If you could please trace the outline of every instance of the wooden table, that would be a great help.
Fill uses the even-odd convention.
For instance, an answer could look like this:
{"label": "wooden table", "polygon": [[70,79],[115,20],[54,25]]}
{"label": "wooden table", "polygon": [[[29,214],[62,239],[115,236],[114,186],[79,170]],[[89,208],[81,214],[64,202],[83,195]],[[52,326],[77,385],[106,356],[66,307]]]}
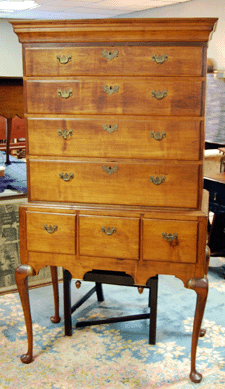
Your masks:
{"label": "wooden table", "polygon": [[10,137],[11,132],[12,128],[12,119],[16,116],[23,118],[24,116],[23,88],[23,79],[20,77],[0,77],[0,116],[6,117],[7,123],[6,146],[6,163],[8,164],[10,163],[9,159]]}

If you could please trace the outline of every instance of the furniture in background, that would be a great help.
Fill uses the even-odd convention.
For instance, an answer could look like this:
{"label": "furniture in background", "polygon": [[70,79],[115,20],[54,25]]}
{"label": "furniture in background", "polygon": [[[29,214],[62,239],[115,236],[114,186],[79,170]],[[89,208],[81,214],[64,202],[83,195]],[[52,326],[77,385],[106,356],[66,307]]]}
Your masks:
{"label": "furniture in background", "polygon": [[[104,301],[104,297],[102,288],[102,284],[109,284],[127,286],[133,286],[133,278],[125,273],[105,271],[95,271],[87,272],[84,277],[85,281],[95,281],[95,286],[82,297],[78,302],[71,306],[71,281],[72,277],[70,272],[64,269],[63,273],[64,273],[63,281],[64,285],[64,311],[65,331],[65,335],[70,336],[72,335],[72,323],[71,316],[87,299],[91,297],[94,292],[96,292],[98,301],[100,302]],[[158,281],[158,275],[149,279],[146,286],[142,287],[138,287],[138,292],[142,293],[145,287],[149,289],[149,297],[148,306],[150,309],[149,313],[126,316],[103,319],[98,320],[82,321],[77,322],[76,327],[78,328],[88,326],[112,323],[146,319],[150,319],[149,328],[149,344],[156,344],[156,331],[157,309]],[[77,280],[76,284],[77,288],[80,288],[81,283]]]}
{"label": "furniture in background", "polygon": [[72,278],[85,279],[88,273],[98,271],[120,273],[131,276],[133,285],[146,288],[149,279],[159,274],[173,275],[181,279],[186,287],[194,290],[198,294],[193,328],[190,377],[193,382],[200,382],[202,377],[195,367],[197,344],[208,291],[207,269],[209,257],[205,257],[208,209],[207,200],[203,195],[204,96],[205,92],[207,43],[216,22],[215,18],[173,19],[124,19],[61,21],[12,21],[13,28],[23,46],[24,67],[25,114],[28,130],[29,152],[27,156],[28,174],[28,204],[20,207],[21,264],[16,271],[16,279],[24,312],[28,338],[28,352],[20,358],[25,363],[32,362],[32,324],[26,280],[28,275],[34,275],[43,267],[49,264],[53,270],[60,265],[70,273]]}
{"label": "furniture in background", "polygon": [[[24,115],[23,92],[23,79],[19,77],[0,77],[0,117],[6,118],[6,134],[2,134],[4,137],[0,139],[6,139],[6,147],[4,144],[0,144],[0,151],[6,151],[6,164],[9,164],[10,162],[9,154],[11,149],[18,146],[13,145],[11,141],[12,137],[13,119],[16,115],[17,116],[22,119]],[[20,146],[19,150],[25,150],[25,141]],[[4,123],[1,118],[1,125]]]}
{"label": "furniture in background", "polygon": [[[27,192],[27,175],[26,162],[23,160],[18,159],[10,155],[8,156],[9,162],[9,164],[6,164],[5,167],[4,176],[0,177],[0,193],[2,193],[7,189],[9,189],[15,192],[16,198],[20,192],[21,195],[25,195]],[[6,153],[0,151],[0,158],[4,160],[5,162],[6,157]]]}
{"label": "furniture in background", "polygon": [[225,185],[224,180],[225,162],[225,158],[224,154],[225,150],[225,111],[224,107],[225,85],[223,82],[215,77],[214,65],[212,64],[210,71],[214,73],[207,74],[206,112],[206,137],[205,148],[204,171],[204,188],[209,191],[209,211],[213,212],[212,222],[209,222],[209,231],[208,242],[211,252],[211,256],[224,256],[225,252]]}
{"label": "furniture in background", "polygon": [[[20,159],[25,158],[26,154],[25,139],[25,120],[22,118],[17,117],[19,116],[15,116],[12,120],[9,143],[9,153],[14,156],[15,156]],[[0,151],[6,151],[7,139],[7,121],[4,117],[0,117]]]}
{"label": "furniture in background", "polygon": [[212,222],[209,229],[208,243],[212,256],[225,256],[225,171],[221,172],[215,173],[204,177],[204,187],[209,193],[209,210],[214,214]]}

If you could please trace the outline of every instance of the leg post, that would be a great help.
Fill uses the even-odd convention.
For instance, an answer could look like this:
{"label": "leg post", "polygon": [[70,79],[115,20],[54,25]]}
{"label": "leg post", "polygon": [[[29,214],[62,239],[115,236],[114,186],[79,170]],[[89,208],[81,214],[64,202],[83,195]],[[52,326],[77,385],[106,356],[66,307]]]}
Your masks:
{"label": "leg post", "polygon": [[149,291],[149,297],[150,317],[149,336],[149,344],[150,344],[154,345],[156,342],[156,328],[157,312],[157,308],[158,288],[158,276],[154,277],[152,277],[149,281],[150,288]]}
{"label": "leg post", "polygon": [[28,364],[32,361],[33,357],[33,339],[32,322],[30,308],[29,300],[28,287],[27,277],[29,276],[33,276],[36,274],[34,270],[31,266],[24,264],[22,266],[22,264],[17,267],[15,274],[15,278],[18,290],[20,297],[23,310],[27,332],[28,345],[28,349],[27,353],[21,356],[21,361],[24,363]]}
{"label": "leg post", "polygon": [[198,339],[203,333],[201,329],[201,325],[208,293],[208,280],[206,276],[201,279],[193,279],[189,280],[187,287],[194,290],[197,294],[197,298],[195,314],[194,321],[192,338],[191,357],[191,368],[190,377],[191,381],[195,383],[199,383],[202,379],[202,375],[196,371],[196,353],[197,349]]}
{"label": "leg post", "polygon": [[59,323],[61,319],[59,315],[59,297],[58,286],[58,282],[57,267],[55,266],[50,266],[52,281],[53,291],[54,301],[55,315],[51,317],[50,316],[50,320],[53,322],[51,323]]}
{"label": "leg post", "polygon": [[96,282],[96,291],[98,302],[100,302],[104,301],[103,291],[102,288],[102,284],[98,282]]}
{"label": "leg post", "polygon": [[68,336],[72,336],[72,328],[71,309],[71,281],[72,277],[70,272],[67,270],[63,269],[63,277],[64,297],[64,321],[65,335]]}

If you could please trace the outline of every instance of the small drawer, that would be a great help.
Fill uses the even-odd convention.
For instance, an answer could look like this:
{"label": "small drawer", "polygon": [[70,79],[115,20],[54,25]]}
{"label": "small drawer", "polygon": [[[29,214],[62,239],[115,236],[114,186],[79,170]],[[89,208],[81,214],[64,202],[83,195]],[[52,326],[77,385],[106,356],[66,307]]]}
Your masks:
{"label": "small drawer", "polygon": [[36,155],[78,157],[132,158],[149,159],[168,159],[191,160],[199,160],[199,154],[200,146],[199,142],[200,136],[200,122],[184,120],[180,121],[170,120],[155,120],[151,117],[144,119],[134,117],[130,118],[106,116],[100,118],[97,116],[84,116],[71,119],[35,118],[28,118],[29,154]]}
{"label": "small drawer", "polygon": [[145,219],[143,221],[143,260],[164,262],[164,261],[180,263],[196,263],[197,247],[197,239],[198,223],[195,221],[162,220],[161,220]]}
{"label": "small drawer", "polygon": [[186,76],[188,75],[201,76],[202,56],[202,47],[191,47],[145,46],[117,46],[109,47],[105,46],[99,47],[74,47],[52,47],[40,48],[34,47],[25,48],[25,72],[26,76],[62,76],[85,75],[161,75],[173,75]]}
{"label": "small drawer", "polygon": [[111,258],[139,260],[139,218],[133,218],[106,217],[90,216],[81,216],[79,218],[80,249],[80,256],[91,256]]}
{"label": "small drawer", "polygon": [[134,205],[193,208],[197,208],[198,204],[199,182],[199,165],[192,163],[183,164],[163,163],[145,163],[101,162],[89,161],[85,162],[81,161],[71,161],[29,160],[28,164],[30,175],[30,196],[32,201],[52,201],[107,204],[115,204]]}
{"label": "small drawer", "polygon": [[178,77],[111,77],[77,77],[72,80],[29,80],[25,81],[25,87],[27,91],[26,109],[28,114],[58,114],[101,114],[150,115],[201,116],[202,84],[202,80],[194,77],[189,79]]}
{"label": "small drawer", "polygon": [[38,212],[26,212],[27,228],[27,250],[30,251],[55,253],[68,254],[75,254],[75,220],[76,216],[74,215]]}

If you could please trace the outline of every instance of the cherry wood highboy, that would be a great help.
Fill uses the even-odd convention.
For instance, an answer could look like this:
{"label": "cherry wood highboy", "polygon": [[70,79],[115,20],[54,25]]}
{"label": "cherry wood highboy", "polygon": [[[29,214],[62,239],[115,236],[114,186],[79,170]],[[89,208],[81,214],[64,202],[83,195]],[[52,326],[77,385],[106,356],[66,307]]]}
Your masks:
{"label": "cherry wood highboy", "polygon": [[28,337],[28,352],[20,358],[25,364],[32,361],[32,327],[27,286],[27,275],[36,275],[43,266],[50,265],[54,276],[57,265],[69,270],[73,278],[83,279],[86,272],[94,270],[117,271],[125,272],[134,278],[134,285],[145,285],[148,279],[158,274],[173,275],[182,280],[185,287],[193,289],[197,294],[197,301],[192,340],[191,365],[190,379],[198,383],[202,376],[195,369],[196,350],[208,289],[206,247],[207,210],[204,206],[202,166],[203,162],[205,99],[207,43],[216,23],[216,18],[174,19],[127,19],[48,21],[12,21],[14,30],[23,46],[24,100],[27,135],[28,202],[20,207],[21,264],[16,271],[16,279],[24,311]]}

